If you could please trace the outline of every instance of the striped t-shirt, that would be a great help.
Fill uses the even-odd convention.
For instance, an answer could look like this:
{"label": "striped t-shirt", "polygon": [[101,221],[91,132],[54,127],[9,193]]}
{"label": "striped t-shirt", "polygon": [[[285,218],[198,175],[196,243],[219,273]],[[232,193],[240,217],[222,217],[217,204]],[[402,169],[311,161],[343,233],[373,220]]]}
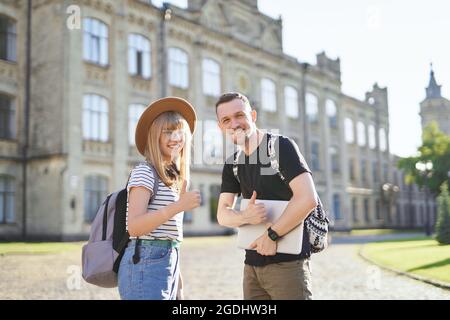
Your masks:
{"label": "striped t-shirt", "polygon": [[[175,240],[182,241],[183,237],[183,216],[184,212],[180,212],[164,223],[146,235],[138,237],[141,239],[156,239]],[[144,187],[153,192],[154,188],[155,178],[154,173],[147,163],[139,163],[132,171],[127,187],[128,195],[131,187]],[[159,185],[157,193],[151,203],[149,202],[147,210],[147,214],[152,214],[152,212],[160,209],[178,200],[179,198],[179,194],[168,187],[159,179]],[[128,232],[128,202],[127,205],[127,210],[126,229]],[[135,239],[137,237],[130,237],[131,239]]]}

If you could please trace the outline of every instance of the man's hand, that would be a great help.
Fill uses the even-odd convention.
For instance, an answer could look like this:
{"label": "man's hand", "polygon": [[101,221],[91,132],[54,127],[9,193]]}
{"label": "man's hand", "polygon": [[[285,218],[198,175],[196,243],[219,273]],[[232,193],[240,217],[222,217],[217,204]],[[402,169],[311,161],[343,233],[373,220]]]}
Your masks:
{"label": "man's hand", "polygon": [[[277,246],[277,242],[270,239],[267,232],[266,232],[256,240],[250,245],[250,249],[256,249],[257,253],[258,253],[264,256],[272,256],[276,254]],[[266,224],[266,227],[268,228],[272,225],[270,224]]]}
{"label": "man's hand", "polygon": [[267,215],[266,210],[264,204],[257,204],[255,203],[257,194],[254,190],[251,198],[247,207],[243,212],[243,216],[245,223],[250,224],[257,224],[265,222],[267,218]]}

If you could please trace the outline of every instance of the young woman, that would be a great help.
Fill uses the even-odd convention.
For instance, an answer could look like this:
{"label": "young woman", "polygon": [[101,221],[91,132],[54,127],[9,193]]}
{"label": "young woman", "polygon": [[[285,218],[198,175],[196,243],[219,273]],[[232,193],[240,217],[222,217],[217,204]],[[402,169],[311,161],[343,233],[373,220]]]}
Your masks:
{"label": "young woman", "polygon": [[140,153],[145,157],[146,161],[133,168],[127,187],[128,199],[127,228],[131,240],[126,249],[119,268],[118,279],[119,292],[122,299],[140,299],[167,300],[182,299],[182,283],[180,269],[180,244],[183,238],[182,224],[184,211],[192,210],[200,205],[200,195],[198,191],[186,192],[189,179],[189,166],[191,150],[191,139],[196,123],[196,115],[193,107],[186,101],[180,98],[169,97],[155,101],[144,112],[140,118],[136,128],[136,145]]}

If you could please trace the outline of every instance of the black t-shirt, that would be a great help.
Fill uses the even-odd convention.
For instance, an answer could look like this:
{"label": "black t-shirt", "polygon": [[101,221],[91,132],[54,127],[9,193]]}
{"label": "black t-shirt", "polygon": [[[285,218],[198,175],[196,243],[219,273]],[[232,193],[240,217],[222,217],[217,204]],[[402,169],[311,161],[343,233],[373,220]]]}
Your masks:
{"label": "black t-shirt", "polygon": [[[271,167],[268,155],[267,144],[267,140],[270,136],[270,133],[265,133],[262,141],[256,150],[248,156],[242,151],[240,155],[238,165],[238,171],[239,183],[233,173],[233,161],[235,154],[227,160],[223,168],[222,177],[221,193],[235,193],[242,194],[243,198],[247,199],[251,198],[253,191],[257,191],[257,199],[289,201],[293,195],[291,190],[288,185],[292,179],[305,172],[311,173],[307,164],[300,152],[296,143],[287,137],[283,136],[276,136],[275,148],[280,170],[286,180],[285,184]],[[246,250],[245,264],[256,266],[263,266],[269,264],[295,260],[309,257],[311,254],[311,248],[307,236],[307,230],[304,228],[303,237],[302,252],[298,255],[278,253],[273,256],[263,256],[257,253],[256,250]]]}

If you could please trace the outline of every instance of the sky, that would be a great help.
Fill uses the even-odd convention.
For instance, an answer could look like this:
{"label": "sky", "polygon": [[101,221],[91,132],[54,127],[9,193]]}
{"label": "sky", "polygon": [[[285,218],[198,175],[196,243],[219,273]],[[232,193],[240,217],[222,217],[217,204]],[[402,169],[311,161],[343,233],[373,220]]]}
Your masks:
{"label": "sky", "polygon": [[[316,54],[323,51],[331,58],[339,57],[341,62],[341,70],[342,92],[363,101],[366,92],[370,90],[376,81],[380,86],[388,88],[390,132],[390,152],[400,156],[410,156],[416,154],[417,147],[421,144],[420,102],[425,98],[425,87],[428,85],[431,61],[438,84],[442,85],[442,95],[450,100],[450,1],[445,0],[277,0],[258,0],[259,11],[276,19],[281,15],[283,22],[283,49],[285,53],[296,58],[302,62],[316,63]],[[188,0],[165,0],[181,7],[185,7]],[[158,5],[163,1],[153,0],[154,4]]]}

